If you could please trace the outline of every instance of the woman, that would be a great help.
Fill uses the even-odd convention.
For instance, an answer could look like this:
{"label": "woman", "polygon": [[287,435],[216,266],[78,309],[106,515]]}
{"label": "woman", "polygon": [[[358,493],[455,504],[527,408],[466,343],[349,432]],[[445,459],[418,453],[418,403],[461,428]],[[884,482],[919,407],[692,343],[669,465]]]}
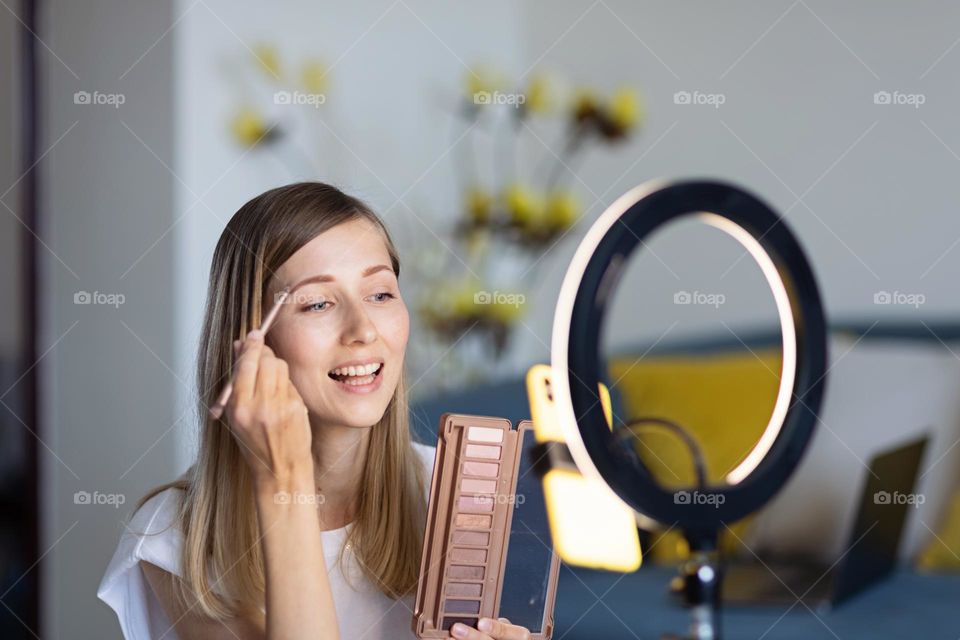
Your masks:
{"label": "woman", "polygon": [[[410,320],[399,290],[399,258],[383,222],[364,203],[324,183],[298,183],[270,190],[246,203],[227,224],[214,253],[198,363],[198,402],[202,418],[199,453],[195,464],[178,480],[153,490],[140,502],[97,592],[117,612],[125,638],[208,639],[349,639],[410,638],[413,601],[418,579],[428,484],[435,449],[410,442],[403,365]],[[505,620],[484,620],[474,629],[459,624],[451,630],[455,637],[482,640],[527,638],[530,632]],[[266,337],[256,330],[278,293],[288,286],[292,290]],[[210,411],[223,387],[231,379],[234,387],[222,416],[214,418]]]}

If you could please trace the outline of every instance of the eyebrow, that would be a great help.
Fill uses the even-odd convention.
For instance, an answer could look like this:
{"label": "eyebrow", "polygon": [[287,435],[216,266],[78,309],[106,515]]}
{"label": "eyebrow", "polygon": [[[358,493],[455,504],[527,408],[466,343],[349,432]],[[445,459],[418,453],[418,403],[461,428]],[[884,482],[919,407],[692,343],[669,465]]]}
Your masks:
{"label": "eyebrow", "polygon": [[[291,293],[304,285],[317,282],[332,282],[336,280],[332,275],[324,274],[318,274],[301,280],[290,288]],[[392,267],[384,264],[368,266],[362,273],[362,277],[367,277],[380,271],[387,270],[393,272]]]}

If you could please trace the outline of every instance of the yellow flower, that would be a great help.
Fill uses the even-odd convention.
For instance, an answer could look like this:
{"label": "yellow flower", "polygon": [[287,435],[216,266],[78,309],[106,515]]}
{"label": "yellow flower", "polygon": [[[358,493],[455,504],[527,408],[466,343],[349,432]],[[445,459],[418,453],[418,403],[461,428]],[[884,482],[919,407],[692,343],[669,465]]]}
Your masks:
{"label": "yellow flower", "polygon": [[512,185],[506,189],[503,195],[504,205],[510,217],[512,223],[518,226],[526,228],[531,227],[539,222],[542,218],[545,204],[541,195],[518,183]]}
{"label": "yellow flower", "polygon": [[581,88],[576,90],[573,101],[573,113],[575,120],[583,120],[593,117],[597,114],[599,107],[599,100],[596,94],[590,90],[585,88]]}
{"label": "yellow flower", "polygon": [[564,230],[572,226],[580,216],[581,210],[581,206],[578,200],[571,191],[559,191],[550,194],[547,200],[545,216],[547,225],[551,228],[557,230]]}
{"label": "yellow flower", "polygon": [[328,70],[326,66],[318,60],[308,60],[303,65],[301,73],[301,80],[304,90],[310,93],[319,94],[324,92],[327,87],[327,77]]}
{"label": "yellow flower", "polygon": [[475,314],[474,290],[471,286],[470,288],[462,288],[456,289],[452,292],[450,301],[452,314],[454,317],[461,318],[470,317]]}
{"label": "yellow flower", "polygon": [[626,131],[638,123],[642,116],[642,109],[638,93],[633,89],[629,87],[625,87],[616,91],[611,98],[608,107],[608,116],[611,122],[619,129]]}
{"label": "yellow flower", "polygon": [[260,113],[250,108],[242,108],[233,118],[230,123],[230,129],[236,141],[243,146],[250,146],[270,140],[277,134],[269,125]]}
{"label": "yellow flower", "polygon": [[542,74],[538,74],[532,77],[526,91],[523,107],[533,113],[549,113],[553,108],[553,93],[548,78]]}
{"label": "yellow flower", "polygon": [[503,74],[490,68],[482,66],[479,66],[467,71],[466,76],[466,87],[468,100],[474,104],[479,105],[485,104],[484,94],[489,95],[501,89],[504,84]]}
{"label": "yellow flower", "polygon": [[512,323],[523,314],[522,307],[524,298],[517,294],[498,296],[491,299],[484,312],[486,316],[507,325]]}
{"label": "yellow flower", "polygon": [[256,45],[253,49],[253,55],[261,67],[273,80],[281,80],[281,69],[279,56],[278,52],[274,46],[264,43]]}
{"label": "yellow flower", "polygon": [[481,187],[475,186],[468,188],[465,199],[466,203],[465,206],[471,223],[480,225],[488,223],[493,204],[493,199],[491,195]]}

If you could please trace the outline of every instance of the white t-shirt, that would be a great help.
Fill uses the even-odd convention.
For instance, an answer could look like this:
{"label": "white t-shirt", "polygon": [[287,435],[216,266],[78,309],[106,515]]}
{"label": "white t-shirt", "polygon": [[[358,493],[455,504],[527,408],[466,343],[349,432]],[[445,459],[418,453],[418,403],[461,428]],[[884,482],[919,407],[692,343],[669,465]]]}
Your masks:
{"label": "white t-shirt", "polygon": [[[181,577],[180,563],[183,535],[174,522],[181,491],[171,487],[151,498],[134,515],[123,534],[99,586],[97,596],[116,611],[125,640],[153,640],[162,636],[166,640],[179,639],[142,571],[138,561],[144,560]],[[415,637],[411,630],[414,601],[413,594],[398,600],[390,599],[375,587],[361,572],[355,557],[347,548],[344,553],[344,568],[348,571],[351,581],[347,582],[338,561],[338,555],[351,525],[337,529],[320,532],[341,638],[360,640],[406,639]],[[433,467],[436,448],[414,442],[414,448],[426,470],[427,486]],[[156,535],[138,535],[139,531]]]}

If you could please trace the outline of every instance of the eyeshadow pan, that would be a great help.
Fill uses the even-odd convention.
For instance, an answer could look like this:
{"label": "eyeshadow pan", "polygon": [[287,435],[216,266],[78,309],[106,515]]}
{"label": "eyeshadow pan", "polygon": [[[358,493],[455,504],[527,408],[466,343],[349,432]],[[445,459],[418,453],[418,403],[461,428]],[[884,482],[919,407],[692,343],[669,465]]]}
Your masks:
{"label": "eyeshadow pan", "polygon": [[492,459],[497,460],[500,458],[501,446],[487,445],[468,444],[466,447],[465,454],[467,457]]}
{"label": "eyeshadow pan", "polygon": [[489,528],[492,523],[492,516],[488,515],[482,515],[458,513],[456,516],[455,523],[457,527],[478,528]]}
{"label": "eyeshadow pan", "polygon": [[461,496],[458,501],[459,511],[467,513],[483,513],[493,511],[493,499],[489,496]]}
{"label": "eyeshadow pan", "polygon": [[499,467],[499,463],[491,463],[464,461],[463,466],[463,474],[487,477],[495,477],[498,475]]}
{"label": "eyeshadow pan", "polygon": [[442,624],[442,630],[449,631],[454,624],[459,622],[471,627],[474,627],[476,622],[474,619],[467,618],[449,617],[444,617]]}
{"label": "eyeshadow pan", "polygon": [[480,566],[458,565],[451,565],[448,569],[447,573],[449,577],[465,579],[483,579],[485,570],[485,567]]}
{"label": "eyeshadow pan", "polygon": [[489,533],[485,532],[458,530],[453,532],[452,540],[453,544],[459,544],[484,546],[489,544]]}
{"label": "eyeshadow pan", "polygon": [[447,584],[446,595],[450,596],[471,597],[480,597],[481,595],[482,585],[474,583],[457,583],[453,582]]}
{"label": "eyeshadow pan", "polygon": [[444,609],[446,613],[471,614],[479,614],[480,602],[477,600],[451,600],[446,600]]}
{"label": "eyeshadow pan", "polygon": [[476,493],[495,493],[496,489],[496,481],[492,480],[482,480],[478,479],[464,478],[462,480],[461,487],[462,491]]}
{"label": "eyeshadow pan", "polygon": [[477,442],[502,443],[504,430],[500,429],[488,427],[479,427],[473,426],[468,429],[468,439]]}
{"label": "eyeshadow pan", "polygon": [[454,548],[451,553],[451,560],[459,562],[477,562],[481,563],[486,561],[487,551],[482,549]]}

